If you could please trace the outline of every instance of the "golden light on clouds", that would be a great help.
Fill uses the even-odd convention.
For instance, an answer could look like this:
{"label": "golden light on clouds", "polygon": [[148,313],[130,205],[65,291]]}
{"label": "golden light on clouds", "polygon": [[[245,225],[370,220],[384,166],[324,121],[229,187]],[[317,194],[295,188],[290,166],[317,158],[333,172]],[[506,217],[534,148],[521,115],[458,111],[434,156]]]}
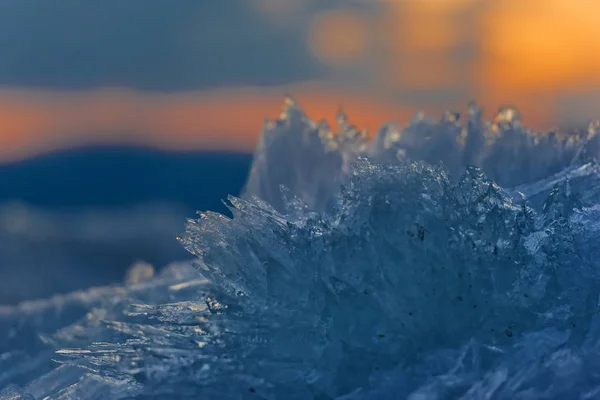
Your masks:
{"label": "golden light on clouds", "polygon": [[600,36],[597,31],[600,20],[600,2],[596,0],[530,0],[519,2],[512,0],[443,0],[403,1],[381,0],[382,11],[375,22],[377,39],[384,50],[381,59],[376,63],[378,70],[376,74],[382,87],[400,93],[407,90],[435,93],[439,89],[448,88],[464,94],[493,109],[505,102],[523,107],[525,115],[534,115],[533,119],[549,121],[564,96],[572,97],[579,93],[600,92]]}
{"label": "golden light on clouds", "polygon": [[380,41],[385,49],[386,55],[380,64],[382,84],[398,89],[425,90],[446,87],[463,83],[460,69],[465,67],[456,60],[451,60],[449,56],[464,40],[468,32],[464,28],[464,22],[456,17],[478,0],[441,0],[437,1],[381,1],[384,6],[379,22],[382,27],[380,31]]}
{"label": "golden light on clouds", "polygon": [[368,24],[364,16],[356,12],[335,10],[337,11],[329,11],[317,14],[313,20],[309,29],[309,44],[313,54],[321,60],[327,63],[335,63],[355,61],[361,58],[364,54],[367,48],[368,42]]}
{"label": "golden light on clouds", "polygon": [[325,119],[333,123],[340,104],[350,116],[351,122],[373,133],[384,123],[391,120],[406,121],[417,109],[400,107],[394,102],[374,94],[354,91],[317,82],[299,84],[271,89],[252,87],[240,87],[209,91],[165,94],[127,90],[107,89],[84,92],[46,92],[27,90],[0,90],[0,161],[16,160],[56,149],[93,144],[126,144],[148,146],[174,150],[218,150],[252,152],[256,143],[265,117],[276,118],[282,106],[285,93],[292,93],[312,120]]}
{"label": "golden light on clouds", "polygon": [[600,21],[600,2],[593,0],[540,0],[521,2],[516,7],[514,2],[503,0],[488,9],[485,15],[484,50],[481,68],[484,81],[518,90],[522,88],[543,92],[588,86],[600,84],[600,36],[597,31]]}
{"label": "golden light on clouds", "polygon": [[[354,6],[317,13],[305,29],[307,44],[317,59],[333,67],[359,66],[351,74],[353,81],[338,79],[336,87],[326,81],[298,83],[271,88],[239,87],[218,90],[170,94],[149,93],[130,90],[106,89],[83,92],[52,92],[0,89],[0,160],[16,159],[52,149],[92,143],[125,143],[173,149],[192,149],[252,151],[260,132],[264,116],[278,116],[284,94],[289,93],[296,97],[312,118],[333,121],[340,103],[357,126],[366,128],[372,133],[389,120],[406,122],[415,111],[422,110],[439,115],[444,107],[464,107],[470,97],[483,105],[489,115],[500,105],[509,103],[520,108],[528,125],[544,129],[575,116],[581,120],[580,104],[584,103],[586,111],[600,108],[600,36],[597,32],[600,12],[600,0],[491,0],[380,0],[375,11]],[[258,0],[251,5],[273,21],[307,23],[299,15],[308,16],[316,0]],[[556,114],[557,107],[568,102],[571,111]],[[448,89],[449,96],[441,101],[440,89]]]}

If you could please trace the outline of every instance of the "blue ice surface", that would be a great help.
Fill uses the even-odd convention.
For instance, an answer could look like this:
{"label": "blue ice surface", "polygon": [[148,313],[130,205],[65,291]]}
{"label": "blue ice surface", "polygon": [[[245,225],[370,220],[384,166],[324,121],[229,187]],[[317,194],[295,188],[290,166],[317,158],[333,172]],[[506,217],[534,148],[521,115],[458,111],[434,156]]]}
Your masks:
{"label": "blue ice surface", "polygon": [[594,399],[600,397],[600,321],[598,314],[600,287],[600,221],[598,147],[599,125],[591,124],[587,132],[537,134],[524,127],[516,109],[502,109],[493,121],[484,121],[478,108],[472,104],[464,127],[456,114],[447,113],[438,121],[418,115],[404,128],[385,126],[371,142],[340,113],[337,135],[323,122],[311,122],[292,99],[287,99],[281,118],[266,123],[243,196],[227,199],[233,218],[209,211],[189,221],[180,243],[197,258],[196,264],[173,265],[154,277],[138,264],[124,286],[100,288],[0,309],[0,388],[0,399],[123,399],[127,398],[220,399]]}
{"label": "blue ice surface", "polygon": [[252,159],[251,155],[192,151],[186,152],[167,152],[145,148],[110,146],[93,146],[51,152],[23,161],[0,165],[0,304],[10,304],[122,281],[125,271],[137,260],[143,260],[160,267],[177,260],[186,260],[191,257],[174,238],[181,232],[186,218],[198,209],[226,212],[221,200],[229,194],[238,195],[247,177]]}

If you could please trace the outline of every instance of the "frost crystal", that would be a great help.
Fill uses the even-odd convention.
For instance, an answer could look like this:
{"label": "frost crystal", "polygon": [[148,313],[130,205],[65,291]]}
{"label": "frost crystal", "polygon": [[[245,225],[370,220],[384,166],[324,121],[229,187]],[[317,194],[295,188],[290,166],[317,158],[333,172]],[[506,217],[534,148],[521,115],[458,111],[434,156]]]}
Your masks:
{"label": "frost crystal", "polygon": [[313,123],[290,98],[280,119],[266,124],[243,198],[230,197],[228,203],[233,219],[207,210],[189,222],[180,240],[186,249],[198,257],[196,273],[189,265],[174,266],[154,277],[150,266],[136,265],[129,274],[128,286],[98,289],[0,311],[0,371],[0,399],[56,398],[363,399],[532,399],[597,398],[600,394],[600,321],[597,316],[600,292],[600,203],[596,202],[599,184],[597,125],[592,124],[586,135],[539,135],[523,127],[518,111],[503,108],[492,122],[484,122],[477,106],[471,105],[466,126],[460,125],[458,114],[446,113],[439,122],[419,115],[405,128],[385,126],[371,143],[339,112],[339,133],[333,135],[325,123]]}

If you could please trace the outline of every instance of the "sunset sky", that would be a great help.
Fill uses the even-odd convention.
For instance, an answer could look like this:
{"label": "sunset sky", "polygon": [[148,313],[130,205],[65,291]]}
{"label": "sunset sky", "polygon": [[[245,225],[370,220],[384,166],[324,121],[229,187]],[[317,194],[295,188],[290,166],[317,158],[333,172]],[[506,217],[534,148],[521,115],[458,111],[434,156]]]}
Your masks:
{"label": "sunset sky", "polygon": [[461,110],[473,98],[491,115],[503,103],[520,107],[527,124],[540,129],[584,123],[600,114],[600,35],[596,32],[600,19],[600,3],[596,0],[226,0],[62,0],[56,3],[42,0],[3,0],[0,5],[0,161],[10,161],[61,148],[93,144],[130,144],[181,150],[192,149],[252,151],[265,117],[277,117],[285,94],[294,95],[311,117],[332,119],[340,104],[355,124],[372,132],[389,119],[404,123],[419,109],[437,116],[445,109]]}

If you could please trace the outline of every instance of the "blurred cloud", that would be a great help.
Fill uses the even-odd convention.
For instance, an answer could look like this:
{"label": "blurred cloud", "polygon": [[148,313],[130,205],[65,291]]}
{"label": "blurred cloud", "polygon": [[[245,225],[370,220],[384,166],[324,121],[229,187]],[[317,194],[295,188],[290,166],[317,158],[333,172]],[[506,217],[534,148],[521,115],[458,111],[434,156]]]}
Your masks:
{"label": "blurred cloud", "polygon": [[[264,13],[257,12],[257,6],[266,0],[231,0],[225,1],[203,0],[178,0],[176,4],[169,0],[64,0],[50,3],[44,0],[2,0],[0,7],[0,84],[32,87],[65,88],[100,86],[123,86],[149,90],[181,90],[214,88],[223,85],[271,85],[316,78],[319,73],[319,66],[311,57],[298,28],[290,30],[265,22]],[[294,0],[276,3],[303,4]],[[283,10],[297,8],[291,6],[279,7]],[[297,10],[293,10],[293,15],[299,22]]]}
{"label": "blurred cloud", "polygon": [[355,61],[365,55],[368,45],[367,32],[368,28],[364,17],[357,12],[342,10],[337,10],[320,13],[313,20],[310,27],[310,47],[314,54],[320,59],[325,62],[335,64]]}
{"label": "blurred cloud", "polygon": [[589,98],[589,92],[600,93],[600,78],[597,72],[600,66],[600,36],[595,33],[600,3],[593,0],[576,0],[568,2],[560,0],[533,0],[518,4],[511,0],[451,0],[401,1],[380,0],[379,12],[363,13],[367,26],[373,27],[367,33],[369,42],[378,43],[379,53],[366,55],[378,59],[365,64],[362,80],[369,85],[379,87],[384,93],[391,93],[402,102],[413,102],[425,107],[445,102],[448,94],[456,102],[474,99],[487,106],[495,108],[498,104],[515,103],[533,116],[533,122],[556,119],[556,114],[565,115],[557,109],[566,98],[572,99],[580,94],[582,98]]}
{"label": "blurred cloud", "polygon": [[252,150],[261,128],[262,118],[276,116],[286,92],[299,99],[311,117],[332,119],[341,104],[356,124],[373,132],[390,118],[403,123],[417,110],[438,114],[446,108],[463,109],[471,98],[477,100],[491,114],[501,105],[510,104],[522,109],[527,124],[543,130],[555,125],[578,124],[594,116],[600,93],[600,36],[594,33],[600,4],[594,0],[533,0],[518,4],[511,0],[295,0],[211,1],[181,0],[175,8],[169,0],[98,1],[64,0],[51,6],[42,0],[6,0],[0,4],[0,92],[0,160],[13,160],[58,148],[97,143],[124,143],[174,149]]}
{"label": "blurred cloud", "polygon": [[597,33],[598,17],[600,10],[600,3],[593,0],[580,0],[569,2],[558,0],[530,1],[515,7],[513,2],[504,0],[491,5],[485,15],[484,41],[487,45],[484,60],[489,63],[481,68],[486,72],[485,79],[502,84],[513,90],[517,90],[521,87],[543,93],[552,93],[558,90],[579,89],[600,84],[600,77],[597,73],[600,67],[600,37]]}
{"label": "blurred cloud", "polygon": [[298,27],[297,22],[302,23],[302,19],[307,17],[310,13],[311,9],[315,7],[315,0],[300,0],[292,1],[270,0],[254,0],[247,3],[257,11],[269,22],[274,25],[285,29],[287,28]]}

